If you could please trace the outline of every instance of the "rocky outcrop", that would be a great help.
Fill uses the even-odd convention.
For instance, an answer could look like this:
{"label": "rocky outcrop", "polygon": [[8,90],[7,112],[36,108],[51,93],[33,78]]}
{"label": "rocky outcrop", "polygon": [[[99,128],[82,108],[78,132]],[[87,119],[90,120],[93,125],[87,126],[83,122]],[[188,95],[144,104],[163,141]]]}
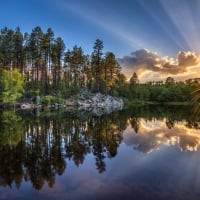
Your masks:
{"label": "rocky outcrop", "polygon": [[122,99],[115,97],[113,97],[109,95],[105,95],[98,93],[92,95],[86,99],[84,99],[84,98],[78,101],[79,110],[82,110],[89,111],[99,116],[99,115],[106,114],[113,112],[114,110],[118,110],[122,109],[124,104]]}
{"label": "rocky outcrop", "polygon": [[104,95],[100,93],[93,94],[88,92],[84,92],[77,98],[72,97],[70,98],[65,100],[64,99],[62,104],[58,103],[48,104],[48,105],[32,103],[25,102],[20,104],[21,109],[25,110],[26,109],[34,109],[44,107],[48,107],[52,109],[58,109],[63,108],[67,109],[73,107],[73,109],[77,109],[77,105],[79,110],[84,111],[88,111],[94,114],[95,115],[99,116],[103,114],[107,114],[112,112],[116,110],[120,110],[123,108],[124,104],[122,99],[108,95]]}

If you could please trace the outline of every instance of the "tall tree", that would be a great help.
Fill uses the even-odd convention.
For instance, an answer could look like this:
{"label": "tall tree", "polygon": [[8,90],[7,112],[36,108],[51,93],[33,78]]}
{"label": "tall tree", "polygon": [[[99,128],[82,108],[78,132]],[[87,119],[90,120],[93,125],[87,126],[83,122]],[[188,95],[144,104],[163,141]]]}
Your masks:
{"label": "tall tree", "polygon": [[170,77],[167,77],[165,83],[165,84],[170,85],[175,84],[175,82],[174,78]]}
{"label": "tall tree", "polygon": [[52,47],[52,57],[53,73],[53,85],[54,89],[58,89],[60,82],[62,74],[62,70],[61,72],[62,66],[63,58],[65,47],[64,40],[63,42],[62,38],[58,37],[59,38],[56,38]]}
{"label": "tall tree", "polygon": [[80,87],[84,85],[84,79],[83,81],[85,74],[85,62],[86,60],[81,47],[77,47],[77,45],[75,45],[72,51],[68,50],[65,54],[65,62],[68,67],[70,70],[71,74],[73,78],[73,80],[72,85],[76,87]]}
{"label": "tall tree", "polygon": [[93,51],[91,57],[91,62],[92,74],[94,79],[95,87],[99,93],[100,90],[101,73],[102,69],[103,70],[102,66],[103,62],[102,64],[103,48],[103,41],[102,41],[99,39],[97,39],[94,44],[93,49]]}
{"label": "tall tree", "polygon": [[135,71],[130,79],[130,82],[131,86],[134,86],[138,84],[139,82],[138,76],[137,75]]}
{"label": "tall tree", "polygon": [[2,29],[1,28],[0,39],[0,62],[4,68],[5,69],[11,69],[13,65],[14,53],[14,31],[6,27]]}
{"label": "tall tree", "polygon": [[43,58],[42,57],[42,48],[43,32],[41,28],[41,27],[38,26],[33,29],[29,39],[29,49],[28,47],[31,57],[31,62],[32,66],[31,66],[33,70],[33,80],[38,83],[41,78],[41,73],[44,62]]}
{"label": "tall tree", "polygon": [[108,52],[105,57],[104,68],[104,70],[102,74],[103,74],[105,85],[106,83],[106,91],[109,90],[111,90],[114,86],[116,83],[117,78],[118,80],[118,76],[120,72],[120,67],[116,59],[114,54],[112,52]]}
{"label": "tall tree", "polygon": [[50,85],[49,81],[49,77],[51,77],[52,73],[51,65],[52,61],[52,57],[51,59],[52,54],[52,50],[54,37],[54,33],[52,29],[50,28],[48,28],[46,33],[44,34],[42,46],[44,53],[44,63],[45,67],[44,72],[44,83],[45,91],[48,91],[49,83]]}
{"label": "tall tree", "polygon": [[14,45],[14,59],[13,66],[17,68],[22,73],[24,73],[24,59],[23,42],[24,42],[23,35],[21,32],[19,27],[17,27],[14,33],[13,39]]}

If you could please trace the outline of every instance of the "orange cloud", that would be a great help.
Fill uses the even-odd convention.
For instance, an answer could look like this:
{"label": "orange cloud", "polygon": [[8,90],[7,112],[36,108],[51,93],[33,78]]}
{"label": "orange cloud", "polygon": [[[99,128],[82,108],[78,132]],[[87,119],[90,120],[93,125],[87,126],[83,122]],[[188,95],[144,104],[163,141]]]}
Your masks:
{"label": "orange cloud", "polygon": [[144,81],[149,81],[150,78],[146,77],[151,77],[151,79],[157,80],[160,80],[166,78],[166,77],[171,75],[178,79],[184,79],[184,77],[190,77],[190,68],[196,66],[200,63],[200,57],[198,56],[193,52],[187,51],[189,52],[180,51],[177,55],[177,59],[175,59],[167,57],[162,57],[157,54],[146,49],[142,49],[131,53],[130,56],[124,56],[123,58],[119,58],[118,61],[122,67],[123,71],[129,79],[131,75],[132,77],[133,72],[136,72],[141,80]]}
{"label": "orange cloud", "polygon": [[178,53],[178,65],[183,67],[192,66],[199,64],[199,56],[198,56],[193,52],[184,52],[182,51]]}
{"label": "orange cloud", "polygon": [[199,149],[200,145],[200,140],[199,129],[188,128],[184,122],[183,122],[176,124],[172,125],[174,126],[169,125],[167,121],[165,123],[162,121],[157,120],[155,121],[147,121],[143,119],[140,119],[138,123],[139,123],[137,132],[130,126],[125,130],[123,136],[123,140],[125,144],[134,146],[134,148],[141,152],[148,153],[160,148],[161,146],[165,145],[169,146],[170,145],[174,145],[178,144],[181,151],[196,151]]}

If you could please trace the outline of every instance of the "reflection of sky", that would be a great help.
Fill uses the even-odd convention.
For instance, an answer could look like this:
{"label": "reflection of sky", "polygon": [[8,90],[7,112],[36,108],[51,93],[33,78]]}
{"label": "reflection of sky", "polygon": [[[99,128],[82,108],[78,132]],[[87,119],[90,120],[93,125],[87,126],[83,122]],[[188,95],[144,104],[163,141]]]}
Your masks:
{"label": "reflection of sky", "polygon": [[[140,119],[140,127],[137,135],[130,125],[124,133],[124,139],[118,150],[117,156],[111,159],[105,158],[106,166],[106,171],[100,175],[96,169],[94,158],[92,154],[88,154],[85,159],[83,165],[75,166],[73,161],[66,160],[67,166],[63,176],[56,176],[56,182],[53,188],[49,188],[46,184],[41,191],[34,190],[29,182],[23,182],[19,190],[14,188],[10,189],[0,188],[0,199],[39,199],[89,199],[139,199],[158,200],[178,199],[182,200],[199,199],[200,175],[200,149],[194,152],[186,151],[182,152],[179,148],[183,148],[185,144],[191,143],[193,137],[198,137],[198,131],[193,129],[188,129],[184,126],[184,122],[176,124],[174,128],[168,129],[165,123],[157,121],[151,122]],[[138,145],[145,146],[145,151],[139,151],[132,147]],[[187,138],[183,146],[181,143],[182,138]],[[171,141],[175,141],[173,145],[169,145]],[[142,153],[144,152],[152,152],[150,153]]]}
{"label": "reflection of sky", "polygon": [[180,122],[175,124],[173,128],[169,129],[166,125],[166,122],[162,121],[155,120],[150,122],[140,118],[139,123],[139,133],[136,134],[134,130],[131,126],[131,124],[124,132],[124,136],[123,134],[125,144],[134,146],[137,150],[147,153],[159,148],[162,145],[173,145],[177,144],[179,145],[181,150],[184,151],[197,151],[198,148],[200,144],[200,137],[199,130],[193,129],[189,129],[185,126],[186,122]]}
{"label": "reflection of sky", "polygon": [[[12,197],[12,193],[21,198],[22,199],[93,199],[147,199],[151,200],[160,199],[198,199],[200,181],[199,177],[200,171],[200,152],[198,151],[194,153],[188,152],[180,152],[176,146],[171,147],[167,146],[159,148],[159,151],[155,151],[150,154],[144,154],[131,148],[124,144],[122,144],[116,157],[110,160],[106,160],[107,165],[107,169],[105,173],[99,174],[95,168],[95,164],[92,157],[88,156],[85,161],[84,164],[79,167],[74,166],[73,162],[68,162],[68,166],[64,174],[56,178],[56,185],[52,188],[44,187],[42,191],[37,192],[29,186],[28,188],[23,185],[20,191],[20,196],[16,195],[19,191],[15,188],[9,196]],[[0,199],[8,197],[5,193],[1,195]],[[8,198],[12,200],[17,198]]]}

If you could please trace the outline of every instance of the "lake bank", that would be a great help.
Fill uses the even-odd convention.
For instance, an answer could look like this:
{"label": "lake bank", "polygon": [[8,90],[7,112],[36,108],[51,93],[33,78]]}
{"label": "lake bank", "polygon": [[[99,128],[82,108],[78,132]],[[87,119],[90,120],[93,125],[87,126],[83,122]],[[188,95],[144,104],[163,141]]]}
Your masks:
{"label": "lake bank", "polygon": [[126,100],[124,104],[126,105],[124,106],[139,105],[183,105],[187,106],[192,105],[190,101],[178,102],[170,102],[172,101],[166,102],[151,101],[147,101],[131,100]]}
{"label": "lake bank", "polygon": [[67,99],[59,99],[55,97],[50,96],[40,97],[36,97],[36,101],[34,102],[29,100],[20,102],[22,103],[16,103],[16,107],[23,110],[29,110],[41,108],[54,109],[56,110],[61,109],[77,109],[79,110],[92,112],[98,115],[100,115],[106,113],[108,114],[116,110],[119,110],[123,108],[124,104],[123,100],[119,98],[108,95],[106,95],[99,93],[93,93],[95,94],[89,93],[83,93],[78,96],[74,96]]}

